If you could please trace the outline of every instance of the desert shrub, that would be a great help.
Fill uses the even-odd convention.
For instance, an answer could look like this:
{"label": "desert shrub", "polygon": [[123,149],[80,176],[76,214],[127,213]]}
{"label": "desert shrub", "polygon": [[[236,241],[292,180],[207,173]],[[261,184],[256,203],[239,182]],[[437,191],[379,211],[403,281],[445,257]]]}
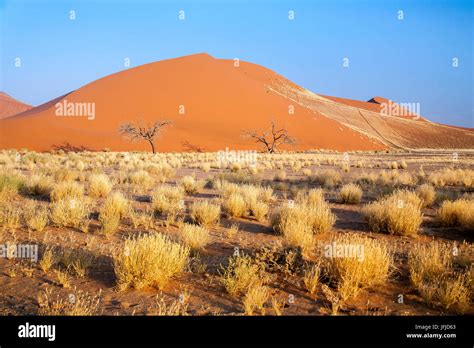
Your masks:
{"label": "desert shrub", "polygon": [[266,203],[268,203],[272,201],[273,199],[273,189],[270,187],[261,187],[259,191],[258,198],[260,200]]}
{"label": "desert shrub", "polygon": [[54,186],[50,194],[50,198],[52,202],[57,202],[61,200],[75,199],[80,200],[84,194],[84,190],[83,186],[75,182],[71,181],[65,181],[54,185]]}
{"label": "desert shrub", "polygon": [[266,203],[258,201],[251,201],[250,208],[250,212],[259,222],[263,221],[269,210],[269,206]]}
{"label": "desert shrub", "polygon": [[247,213],[247,207],[246,203],[244,199],[241,194],[235,193],[231,193],[228,197],[224,199],[223,204],[223,210],[232,217],[240,217]]}
{"label": "desert shrub", "polygon": [[49,219],[49,213],[47,207],[37,204],[33,202],[29,202],[25,207],[23,214],[23,218],[27,227],[31,231],[36,231],[40,232],[43,231],[47,224]]}
{"label": "desert shrub", "polygon": [[299,204],[302,204],[317,205],[321,203],[324,203],[324,193],[323,189],[319,188],[317,189],[312,189],[308,191],[297,191],[295,195],[295,202]]}
{"label": "desert shrub", "polygon": [[58,294],[55,300],[53,299],[51,290],[46,290],[38,295],[38,315],[43,316],[90,316],[99,314],[100,292],[95,295],[91,295],[87,292],[84,292],[80,290],[74,289],[74,291],[69,294],[67,298],[61,298]]}
{"label": "desert shrub", "polygon": [[349,204],[358,204],[360,201],[362,197],[363,192],[361,188],[357,185],[353,184],[347,184],[342,187],[339,192],[339,199],[342,203]]}
{"label": "desert shrub", "polygon": [[93,197],[105,197],[111,192],[113,185],[106,174],[92,174],[89,178],[89,195]]}
{"label": "desert shrub", "polygon": [[206,173],[208,173],[209,172],[211,168],[211,164],[207,162],[206,163],[202,163],[200,166],[200,169]]}
{"label": "desert shrub", "polygon": [[129,174],[128,178],[128,182],[133,186],[134,190],[137,190],[146,191],[154,185],[154,180],[153,178],[147,171],[143,170],[139,170]]}
{"label": "desert shrub", "polygon": [[432,186],[428,184],[423,184],[418,187],[417,186],[416,192],[417,194],[423,202],[423,206],[427,206],[431,205],[434,201],[436,196],[436,192],[433,186]]}
{"label": "desert shrub", "polygon": [[304,284],[309,293],[312,295],[316,294],[317,288],[320,282],[321,278],[321,269],[320,265],[311,265],[305,269],[303,279]]}
{"label": "desert shrub", "polygon": [[201,250],[208,244],[210,240],[210,236],[209,231],[205,228],[200,226],[184,223],[181,229],[181,238],[184,244],[188,246],[192,250]]}
{"label": "desert shrub", "polygon": [[167,217],[174,217],[181,212],[184,208],[184,190],[180,187],[176,187],[164,185],[155,189],[152,195],[152,207],[155,212],[160,215]]}
{"label": "desert shrub", "polygon": [[103,234],[108,235],[116,232],[119,226],[120,222],[120,217],[117,213],[116,211],[107,209],[108,208],[104,206],[100,212],[99,215],[99,222],[101,226],[100,232]]}
{"label": "desert shrub", "polygon": [[248,289],[244,297],[243,303],[244,305],[246,315],[252,315],[258,309],[263,316],[265,314],[264,307],[265,303],[268,301],[270,293],[267,287],[263,285],[259,284],[254,284]]}
{"label": "desert shrub", "polygon": [[51,219],[53,223],[59,226],[64,227],[72,227],[84,230],[88,222],[88,220],[90,205],[89,201],[83,198],[80,199],[76,198],[70,198],[58,200],[53,202],[51,206]]}
{"label": "desert shrub", "polygon": [[187,194],[194,194],[196,193],[203,188],[204,184],[205,183],[201,180],[197,180],[192,176],[185,176],[181,179],[180,184],[181,186]]}
{"label": "desert shrub", "polygon": [[188,248],[170,240],[167,236],[160,234],[150,234],[148,235],[139,235],[126,239],[123,247],[114,254],[113,259],[114,271],[116,276],[117,286],[119,290],[123,290],[129,287],[140,289],[148,286],[152,286],[161,289],[166,285],[170,278],[183,272],[189,261],[189,250]]}
{"label": "desert shrub", "polygon": [[[331,248],[331,252],[325,251],[325,273],[335,284],[342,300],[344,301],[358,293],[360,289],[374,286],[383,283],[388,277],[392,261],[391,255],[387,244],[381,241],[356,234],[349,233],[341,235],[336,235],[325,248]],[[345,251],[340,253],[338,249]]]}
{"label": "desert shrub", "polygon": [[468,169],[465,170],[461,169],[453,169],[445,168],[445,169],[434,171],[430,173],[428,177],[428,181],[435,186],[443,186],[447,185],[452,186],[459,186],[472,187],[474,184],[474,170]]}
{"label": "desert shrub", "polygon": [[261,265],[247,255],[239,255],[234,257],[229,258],[229,262],[226,268],[221,268],[221,280],[227,292],[232,296],[238,296],[243,294],[251,287],[262,283],[262,274],[263,270]]}
{"label": "desert shrub", "polygon": [[416,244],[409,252],[408,262],[411,282],[423,298],[428,305],[435,306],[440,306],[447,310],[455,306],[455,311],[465,312],[469,306],[470,302],[470,288],[472,280],[468,272],[458,272],[454,270],[453,265],[454,258],[452,248],[438,242],[432,242],[426,245]]}
{"label": "desert shrub", "polygon": [[54,265],[55,261],[55,259],[53,251],[51,248],[47,248],[43,253],[41,260],[39,261],[39,265],[40,269],[44,272],[48,272],[50,268]]}
{"label": "desert shrub", "polygon": [[122,193],[117,191],[108,196],[104,203],[103,211],[107,211],[109,215],[110,214],[116,215],[120,218],[124,218],[129,211],[130,207],[130,203],[126,197],[124,197]]}
{"label": "desert shrub", "polygon": [[287,175],[286,172],[287,171],[282,170],[278,171],[275,175],[274,174],[273,181],[285,181]]}
{"label": "desert shrub", "polygon": [[26,180],[22,188],[22,193],[28,195],[48,196],[51,192],[53,185],[54,185],[52,180],[50,177],[43,175],[33,175]]}
{"label": "desert shrub", "polygon": [[18,193],[18,192],[21,188],[24,182],[24,180],[21,176],[17,174],[5,173],[0,173],[0,197],[3,195]]}
{"label": "desert shrub", "polygon": [[221,211],[220,206],[206,201],[197,201],[192,204],[190,210],[190,215],[194,222],[195,222],[199,225],[206,227],[211,226],[219,222]]}
{"label": "desert shrub", "polygon": [[437,212],[437,219],[441,225],[450,227],[459,226],[465,228],[474,229],[474,199],[466,199],[462,198],[455,201],[444,201],[440,207]]}
{"label": "desert shrub", "polygon": [[406,190],[397,190],[390,195],[376,202],[370,203],[363,208],[363,214],[371,229],[375,232],[386,232],[397,235],[413,235],[417,234],[423,219],[421,209],[422,201],[414,192]]}
{"label": "desert shrub", "polygon": [[[275,231],[283,234],[284,240],[284,244],[288,246],[299,246],[305,251],[311,248],[313,240],[313,234],[326,232],[330,230],[335,222],[335,218],[326,202],[323,200],[318,203],[310,203],[310,201],[296,202],[298,203],[290,202],[282,206],[275,211],[271,217],[272,225]],[[318,198],[318,195],[313,196]]]}
{"label": "desert shrub", "polygon": [[140,211],[130,206],[127,216],[129,217],[132,223],[132,226],[136,229],[141,226],[145,228],[146,229],[152,229],[154,226],[154,217],[153,212],[145,211]]}
{"label": "desert shrub", "polygon": [[240,163],[234,162],[235,163],[231,163],[230,166],[229,165],[231,171],[235,173],[235,172],[239,172],[242,168],[242,165]]}
{"label": "desert shrub", "polygon": [[61,168],[56,170],[52,173],[54,178],[54,181],[59,183],[60,182],[70,182],[76,180],[78,176],[78,173],[69,169],[65,168]]}
{"label": "desert shrub", "polygon": [[20,214],[19,209],[11,204],[7,203],[2,203],[0,206],[0,230],[7,230],[12,231],[20,227]]}
{"label": "desert shrub", "polygon": [[320,185],[326,187],[332,187],[341,182],[341,175],[336,171],[332,169],[325,169],[327,170],[322,170],[313,175],[309,177],[309,181]]}

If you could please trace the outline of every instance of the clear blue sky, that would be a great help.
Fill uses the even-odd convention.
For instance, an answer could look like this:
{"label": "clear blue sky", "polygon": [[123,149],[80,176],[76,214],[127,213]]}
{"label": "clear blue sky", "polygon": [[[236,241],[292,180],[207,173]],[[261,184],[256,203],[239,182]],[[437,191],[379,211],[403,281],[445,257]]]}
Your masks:
{"label": "clear blue sky", "polygon": [[[0,27],[1,51],[0,89],[25,102],[38,105],[106,75],[124,69],[124,59],[129,56],[132,66],[205,51],[217,58],[238,58],[260,64],[317,93],[363,100],[379,95],[401,102],[420,103],[422,114],[437,122],[473,127],[473,1],[376,0],[288,1],[239,0],[217,1],[204,0],[162,1],[129,0],[125,1],[97,0],[70,1],[66,0],[0,0]],[[185,10],[185,21],[178,20],[179,10]],[[69,10],[75,10],[76,20],[69,20]],[[290,9],[295,12],[294,21],[287,20]],[[349,58],[349,68],[343,68],[343,57]],[[21,68],[15,67],[15,57],[21,58]],[[455,56],[460,64],[456,69],[451,65]],[[403,11],[404,20],[397,19],[399,9]]]}

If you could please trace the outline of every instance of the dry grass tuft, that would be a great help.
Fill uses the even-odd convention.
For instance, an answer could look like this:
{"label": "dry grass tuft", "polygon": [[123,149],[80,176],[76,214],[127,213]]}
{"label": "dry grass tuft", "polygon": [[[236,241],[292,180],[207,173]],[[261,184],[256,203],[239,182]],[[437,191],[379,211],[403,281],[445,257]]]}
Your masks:
{"label": "dry grass tuft", "polygon": [[269,290],[266,286],[259,284],[255,284],[250,286],[250,287],[245,295],[243,302],[245,310],[245,315],[252,315],[258,309],[263,316],[266,313],[264,308],[265,304],[268,300],[270,295]]}
{"label": "dry grass tuft", "polygon": [[397,235],[413,235],[417,234],[423,220],[421,208],[422,206],[422,201],[414,192],[406,190],[397,190],[389,196],[379,201],[368,204],[363,209],[363,214],[371,229],[376,232],[386,232]]}
{"label": "dry grass tuft", "polygon": [[420,198],[423,202],[423,206],[427,207],[427,206],[431,205],[435,201],[436,193],[434,187],[428,184],[423,184],[416,188],[416,193]]}
{"label": "dry grass tuft", "polygon": [[437,218],[441,225],[446,226],[453,227],[458,226],[469,229],[474,229],[474,199],[459,199],[455,201],[444,201],[441,206],[438,210],[437,214]]}
{"label": "dry grass tuft", "polygon": [[43,231],[47,224],[49,219],[49,213],[47,207],[37,204],[33,202],[28,202],[23,213],[23,218],[27,227],[31,231],[36,231],[40,232]]}
{"label": "dry grass tuft", "polygon": [[42,196],[46,196],[50,195],[53,187],[54,186],[53,181],[50,177],[43,175],[37,175],[35,174],[28,178],[22,187],[22,193],[26,195]]}
{"label": "dry grass tuft", "polygon": [[221,280],[228,293],[232,296],[238,296],[244,294],[250,287],[257,285],[262,284],[262,274],[263,270],[261,264],[257,263],[249,255],[238,255],[238,256],[230,258],[227,268],[222,268]]}
{"label": "dry grass tuft", "polygon": [[57,296],[56,300],[52,299],[52,290],[48,289],[38,295],[38,303],[39,307],[38,311],[38,315],[43,316],[90,316],[99,314],[99,308],[101,292],[96,295],[89,295],[89,293],[74,289],[74,291],[68,295],[68,299],[61,298]]}
{"label": "dry grass tuft", "polygon": [[238,193],[231,193],[228,197],[224,199],[223,204],[223,209],[225,213],[232,217],[242,217],[247,211],[247,205],[242,195]]}
{"label": "dry grass tuft", "polygon": [[152,199],[152,207],[156,214],[161,215],[167,218],[171,217],[174,218],[184,209],[184,193],[183,188],[164,185],[159,187],[153,192]]}
{"label": "dry grass tuft", "polygon": [[460,273],[453,270],[453,264],[454,259],[452,248],[437,242],[432,242],[427,245],[416,244],[410,251],[408,262],[410,273],[410,279],[413,285],[428,304],[432,306],[440,306],[446,310],[453,308],[457,311],[463,313],[469,308],[470,302],[472,280],[469,272]]}
{"label": "dry grass tuft", "polygon": [[197,201],[192,204],[190,208],[190,215],[194,222],[201,226],[208,227],[216,224],[219,222],[221,211],[220,205],[213,204],[207,201]]}
{"label": "dry grass tuft", "polygon": [[185,176],[181,179],[180,184],[181,186],[187,194],[195,194],[204,187],[204,181],[200,180],[196,180],[194,176]]}
{"label": "dry grass tuft", "polygon": [[54,185],[54,186],[50,194],[51,202],[57,202],[63,200],[69,200],[74,199],[78,200],[82,199],[84,194],[84,190],[83,186],[75,182],[71,181],[65,181]]}
{"label": "dry grass tuft", "polygon": [[20,227],[20,213],[18,208],[10,204],[6,203],[2,203],[0,206],[0,230],[5,231],[13,231]]}
{"label": "dry grass tuft", "polygon": [[312,265],[305,269],[303,280],[304,284],[309,293],[312,295],[316,294],[317,289],[319,285],[321,278],[321,270],[320,265]]}
{"label": "dry grass tuft", "polygon": [[105,197],[112,191],[113,185],[106,174],[92,174],[89,178],[89,195],[92,197]]}
{"label": "dry grass tuft", "polygon": [[208,230],[203,227],[185,223],[181,230],[181,238],[184,244],[188,246],[192,250],[200,250],[204,249],[207,244],[209,243],[210,239],[210,235]]}
{"label": "dry grass tuft", "polygon": [[356,204],[360,203],[363,193],[362,189],[358,185],[352,184],[347,184],[342,187],[339,192],[339,199],[341,203],[350,204]]}
{"label": "dry grass tuft", "polygon": [[56,201],[52,203],[51,212],[51,219],[53,223],[59,226],[64,227],[72,227],[77,228],[83,230],[89,224],[87,219],[89,215],[90,203],[83,197],[80,199],[64,199]]}
{"label": "dry grass tuft", "polygon": [[147,286],[152,286],[161,289],[166,285],[170,278],[183,272],[189,261],[189,248],[172,241],[167,236],[160,234],[152,234],[148,235],[139,235],[125,240],[124,247],[117,251],[113,257],[113,261],[118,290],[123,290],[129,287],[137,289],[141,289]]}
{"label": "dry grass tuft", "polygon": [[340,173],[332,169],[328,169],[324,170],[321,170],[315,174],[309,177],[309,181],[320,185],[326,187],[332,187],[341,182],[341,177]]}
{"label": "dry grass tuft", "polygon": [[340,297],[344,301],[358,293],[361,288],[365,288],[380,284],[387,280],[392,262],[391,255],[389,251],[387,243],[377,240],[356,234],[348,233],[342,235],[338,235],[333,238],[331,244],[325,245],[325,273],[336,285]]}

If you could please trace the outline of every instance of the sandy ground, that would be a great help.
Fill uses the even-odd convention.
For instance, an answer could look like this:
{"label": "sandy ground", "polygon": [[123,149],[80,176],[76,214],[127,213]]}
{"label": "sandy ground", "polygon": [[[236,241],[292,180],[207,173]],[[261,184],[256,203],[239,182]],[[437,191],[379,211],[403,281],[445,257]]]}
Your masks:
{"label": "sandy ground", "polygon": [[[110,237],[99,235],[97,216],[93,218],[87,234],[74,229],[61,229],[49,226],[41,233],[29,233],[23,229],[2,234],[2,241],[33,241],[43,246],[54,246],[59,250],[74,250],[91,255],[94,261],[86,276],[82,278],[72,276],[70,289],[59,287],[54,271],[43,272],[34,264],[24,261],[0,259],[0,315],[36,315],[38,308],[38,294],[47,289],[51,289],[53,294],[65,297],[75,288],[94,294],[101,292],[100,315],[152,315],[157,313],[159,300],[164,299],[168,304],[185,294],[188,315],[238,315],[244,312],[242,301],[228,295],[219,279],[218,269],[233,255],[235,248],[255,256],[264,248],[278,248],[282,238],[272,230],[268,220],[259,222],[252,218],[229,219],[223,215],[218,226],[211,229],[212,240],[202,253],[198,254],[199,260],[186,273],[172,280],[162,292],[155,289],[117,291],[110,253],[115,246],[120,246],[124,237],[140,232],[127,223],[121,223],[119,231]],[[361,214],[361,208],[365,203],[375,200],[384,192],[384,188],[373,184],[365,184],[363,201],[356,205],[339,204],[336,199],[337,188],[326,189],[326,198],[338,219],[331,233],[341,233],[353,232],[388,241],[395,251],[393,268],[389,279],[385,284],[361,291],[356,297],[349,300],[340,310],[340,315],[435,315],[456,313],[428,306],[410,284],[407,266],[407,252],[414,243],[436,240],[465,244],[470,264],[474,259],[472,244],[474,238],[473,231],[441,227],[435,223],[434,218],[438,203],[424,210],[424,221],[419,235],[415,237],[402,237],[370,232]],[[331,314],[330,305],[320,289],[314,296],[305,291],[301,276],[290,271],[284,272],[280,269],[270,273],[271,279],[270,285],[272,297],[281,301],[283,315],[327,315]],[[406,171],[415,175],[421,163],[426,173],[445,166],[431,158],[439,158],[439,154],[422,153],[416,154],[381,154],[353,155],[354,163],[360,160],[370,162],[376,158],[382,162],[403,159],[408,161],[409,165]],[[265,170],[262,183],[272,185],[278,198],[271,206],[277,206],[291,195],[289,188],[309,189],[318,185],[309,184],[301,173],[286,169],[288,175],[281,191],[282,185],[271,180],[276,170]],[[195,173],[197,178],[207,178],[223,170],[212,169],[209,173],[193,168],[181,168],[168,183],[174,184],[183,176]],[[362,172],[381,172],[380,168],[353,168],[347,173],[342,173],[343,182],[350,182]],[[210,199],[217,196],[217,190],[203,189],[196,194],[186,197],[186,206],[196,199]],[[129,192],[136,207],[148,206],[149,191],[138,194]],[[439,191],[460,195],[474,191],[464,187],[442,187]],[[463,156],[457,167],[474,169],[472,154]],[[179,229],[173,225],[166,227],[157,222],[157,231],[175,236]],[[239,223],[239,232],[232,236],[228,236],[228,227],[233,223]],[[21,206],[26,198],[18,195],[11,204]],[[333,165],[322,164],[321,167],[312,167],[313,171],[330,168],[338,169]],[[275,315],[271,305],[267,304],[266,314]],[[317,236],[319,241],[327,240],[328,234]],[[397,303],[400,294],[404,295],[404,303]],[[127,193],[128,187],[114,187]],[[472,302],[468,314],[474,314]],[[105,172],[112,173],[116,168],[108,168]],[[198,267],[204,264],[205,270]]]}

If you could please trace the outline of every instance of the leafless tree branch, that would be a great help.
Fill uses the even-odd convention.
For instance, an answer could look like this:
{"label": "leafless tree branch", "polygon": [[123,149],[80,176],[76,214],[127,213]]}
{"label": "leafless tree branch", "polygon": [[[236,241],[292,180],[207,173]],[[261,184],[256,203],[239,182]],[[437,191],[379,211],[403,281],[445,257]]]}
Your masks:
{"label": "leafless tree branch", "polygon": [[289,135],[288,131],[283,128],[277,130],[274,121],[272,121],[271,130],[267,130],[262,133],[254,130],[243,130],[243,137],[254,139],[257,143],[261,143],[265,148],[266,152],[271,153],[276,152],[278,146],[282,144],[295,144],[295,139]]}
{"label": "leafless tree branch", "polygon": [[120,134],[131,141],[146,140],[150,145],[154,154],[155,152],[155,147],[154,143],[160,132],[163,127],[171,124],[171,121],[167,120],[159,120],[152,124],[146,124],[142,121],[137,121],[134,123],[130,122],[124,123],[120,125],[119,130]]}

